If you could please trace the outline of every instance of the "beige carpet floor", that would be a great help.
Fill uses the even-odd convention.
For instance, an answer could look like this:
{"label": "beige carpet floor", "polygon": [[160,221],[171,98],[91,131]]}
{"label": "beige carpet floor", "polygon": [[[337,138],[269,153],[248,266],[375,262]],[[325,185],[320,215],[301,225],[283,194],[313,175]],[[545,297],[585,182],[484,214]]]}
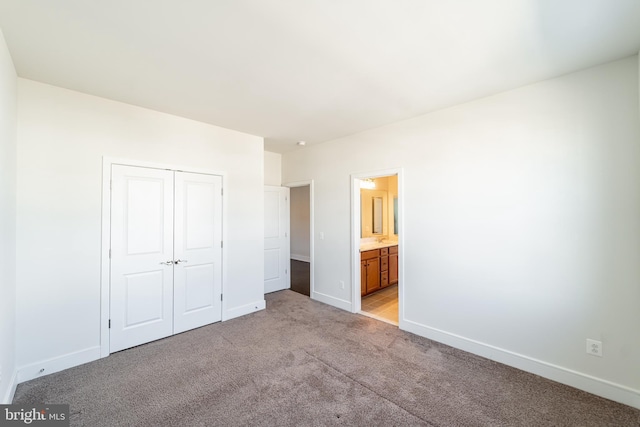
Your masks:
{"label": "beige carpet floor", "polygon": [[14,403],[70,403],[72,425],[91,426],[419,426],[640,426],[640,411],[431,341],[402,331],[392,325],[332,308],[290,290],[267,294],[267,310],[205,327],[114,354],[106,358],[18,385]]}

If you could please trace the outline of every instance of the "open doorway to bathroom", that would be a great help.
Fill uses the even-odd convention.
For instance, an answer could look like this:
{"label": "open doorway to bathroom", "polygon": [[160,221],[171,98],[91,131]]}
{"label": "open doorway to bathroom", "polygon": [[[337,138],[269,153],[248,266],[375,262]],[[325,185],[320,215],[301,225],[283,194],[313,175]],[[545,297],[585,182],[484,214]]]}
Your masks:
{"label": "open doorway to bathroom", "polygon": [[312,263],[312,218],[313,214],[312,193],[312,182],[303,182],[286,185],[290,188],[290,244],[291,290],[310,297],[313,290]]}
{"label": "open doorway to bathroom", "polygon": [[354,296],[360,299],[359,313],[395,325],[399,325],[400,301],[399,288],[400,284],[399,263],[400,233],[399,196],[398,173],[388,175],[364,177],[358,179],[358,214],[353,223],[359,230],[356,261],[359,265],[359,295]]}

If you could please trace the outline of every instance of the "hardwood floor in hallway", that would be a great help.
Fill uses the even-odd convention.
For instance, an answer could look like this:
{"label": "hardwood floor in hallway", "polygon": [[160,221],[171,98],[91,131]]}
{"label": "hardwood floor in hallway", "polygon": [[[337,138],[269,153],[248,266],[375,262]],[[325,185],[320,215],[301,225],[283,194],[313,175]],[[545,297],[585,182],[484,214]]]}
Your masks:
{"label": "hardwood floor in hallway", "polygon": [[302,294],[310,297],[310,263],[291,259],[291,290]]}

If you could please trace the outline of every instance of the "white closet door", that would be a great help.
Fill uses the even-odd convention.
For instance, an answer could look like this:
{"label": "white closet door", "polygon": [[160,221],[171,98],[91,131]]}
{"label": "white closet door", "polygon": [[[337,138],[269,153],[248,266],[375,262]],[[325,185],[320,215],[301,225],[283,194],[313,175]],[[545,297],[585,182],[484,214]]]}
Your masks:
{"label": "white closet door", "polygon": [[265,186],[264,193],[264,201],[265,221],[264,230],[265,234],[264,247],[264,292],[267,293],[290,288],[290,246],[289,239],[290,215],[289,194],[291,190],[287,187]]}
{"label": "white closet door", "polygon": [[112,165],[111,217],[111,309],[110,351],[114,352],[168,336],[173,332],[173,171],[116,165]]}
{"label": "white closet door", "polygon": [[175,172],[175,215],[174,254],[176,262],[174,276],[174,334],[222,320],[221,319],[222,263],[222,178],[218,176],[193,173]]}

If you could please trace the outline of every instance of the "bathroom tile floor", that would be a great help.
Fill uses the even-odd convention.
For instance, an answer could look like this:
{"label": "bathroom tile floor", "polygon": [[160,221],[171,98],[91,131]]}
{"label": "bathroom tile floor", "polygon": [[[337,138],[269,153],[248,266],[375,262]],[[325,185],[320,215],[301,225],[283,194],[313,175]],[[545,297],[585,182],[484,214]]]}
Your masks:
{"label": "bathroom tile floor", "polygon": [[362,298],[361,303],[361,312],[366,315],[397,325],[398,325],[398,285],[393,285],[375,293]]}

